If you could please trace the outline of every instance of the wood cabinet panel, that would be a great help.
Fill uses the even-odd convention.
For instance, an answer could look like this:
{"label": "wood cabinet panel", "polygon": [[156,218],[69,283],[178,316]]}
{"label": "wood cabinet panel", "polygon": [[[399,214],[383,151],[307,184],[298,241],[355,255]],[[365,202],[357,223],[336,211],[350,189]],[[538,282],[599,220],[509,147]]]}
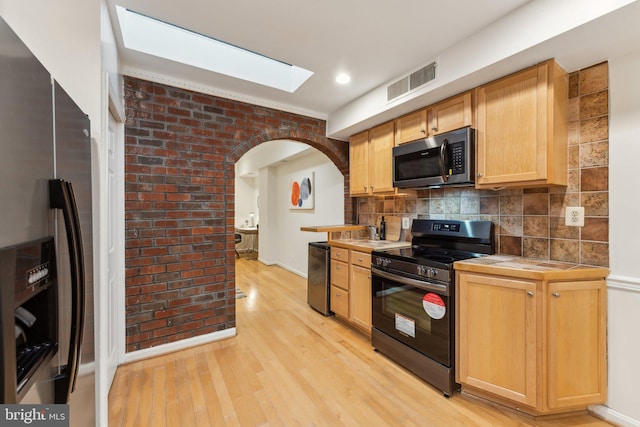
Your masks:
{"label": "wood cabinet panel", "polygon": [[604,280],[572,280],[568,276],[564,281],[515,279],[506,275],[495,275],[458,271],[456,288],[456,380],[471,392],[535,415],[566,412],[585,409],[587,405],[607,402],[606,369],[606,284]]}
{"label": "wood cabinet panel", "polygon": [[371,271],[369,266],[367,268],[352,264],[350,270],[350,290],[349,294],[350,302],[349,307],[350,321],[365,332],[370,334],[372,310],[371,293]]}
{"label": "wood cabinet panel", "polygon": [[335,286],[339,287],[345,290],[349,290],[349,264],[345,262],[338,261],[332,258],[331,263],[331,284]]}
{"label": "wood cabinet panel", "polygon": [[470,274],[460,274],[458,300],[456,305],[458,329],[458,350],[457,381],[488,391],[502,397],[531,406],[536,405],[536,309],[535,282]]}
{"label": "wood cabinet panel", "polygon": [[424,138],[428,136],[427,127],[427,110],[426,108],[408,114],[396,119],[395,124],[396,129],[395,134],[395,145],[398,145]]}
{"label": "wood cabinet panel", "polygon": [[369,194],[369,136],[368,131],[366,131],[352,136],[349,140],[350,179],[350,192],[352,196],[363,195]]}
{"label": "wood cabinet panel", "polygon": [[371,254],[369,253],[362,252],[351,250],[350,257],[350,261],[352,265],[355,265],[370,269],[371,265]]}
{"label": "wood cabinet panel", "polygon": [[330,253],[331,259],[337,260],[345,262],[349,262],[349,250],[344,248],[332,247],[331,248],[331,255]]}
{"label": "wood cabinet panel", "polygon": [[605,280],[597,281],[551,283],[548,290],[547,309],[549,320],[547,327],[548,343],[548,370],[549,374],[548,403],[551,409],[579,406],[603,402],[607,400],[606,367],[606,287]]}
{"label": "wood cabinet panel", "polygon": [[428,108],[428,122],[429,136],[435,135],[464,127],[473,125],[473,115],[472,92],[467,92],[431,106]]}
{"label": "wood cabinet panel", "polygon": [[515,186],[528,187],[555,185],[567,185],[568,97],[568,75],[553,61],[546,62],[482,86],[476,89],[477,107],[477,130],[476,134],[477,156],[477,171],[476,188],[491,188]]}
{"label": "wood cabinet panel", "polygon": [[345,319],[349,319],[349,292],[343,289],[333,285],[331,287],[330,303],[331,311],[335,313],[336,315]]}
{"label": "wood cabinet panel", "polygon": [[392,170],[393,159],[392,158],[392,151],[394,144],[394,126],[393,122],[389,122],[369,130],[369,142],[370,146],[369,157],[369,183],[371,191],[373,194],[394,192]]}

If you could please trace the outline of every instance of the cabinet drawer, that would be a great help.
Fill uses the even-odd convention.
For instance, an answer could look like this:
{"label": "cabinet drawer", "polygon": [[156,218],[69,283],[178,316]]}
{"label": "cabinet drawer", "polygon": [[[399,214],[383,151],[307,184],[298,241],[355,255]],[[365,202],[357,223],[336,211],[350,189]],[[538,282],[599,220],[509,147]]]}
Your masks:
{"label": "cabinet drawer", "polygon": [[350,260],[351,264],[367,268],[368,270],[371,266],[371,254],[352,250],[350,254]]}
{"label": "cabinet drawer", "polygon": [[349,314],[349,292],[342,289],[332,285],[331,287],[330,304],[331,309],[335,314],[344,318],[348,318]]}
{"label": "cabinet drawer", "polygon": [[349,250],[343,248],[331,247],[331,259],[339,260],[345,262],[349,262]]}
{"label": "cabinet drawer", "polygon": [[331,284],[339,287],[348,291],[349,285],[348,276],[349,268],[348,263],[334,260],[331,260]]}

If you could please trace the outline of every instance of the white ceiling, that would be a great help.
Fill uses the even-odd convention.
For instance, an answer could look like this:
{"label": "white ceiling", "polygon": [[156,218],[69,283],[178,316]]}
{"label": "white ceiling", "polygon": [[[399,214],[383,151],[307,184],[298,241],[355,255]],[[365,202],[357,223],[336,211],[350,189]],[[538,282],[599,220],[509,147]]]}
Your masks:
{"label": "white ceiling", "polygon": [[[582,6],[615,10],[631,0],[588,1],[580,0],[562,0],[562,4],[551,0],[449,0],[303,0],[226,0],[107,0],[118,44],[123,73],[240,100],[324,119],[349,116],[351,105],[363,100],[377,89],[432,61],[442,53],[474,45],[474,35],[490,33],[493,23],[510,14],[526,16],[553,16],[549,9],[564,5],[564,16],[555,19],[565,22],[583,13]],[[124,49],[115,12],[116,4],[132,10],[312,71],[314,75],[293,94]],[[577,22],[573,31],[560,30],[553,36],[520,51],[497,58],[489,68],[495,75],[514,71],[529,61],[554,57],[562,64],[571,67],[591,65],[606,59],[611,50],[637,49],[640,44],[640,6],[616,11],[617,15],[603,11],[603,19],[594,19],[588,26]],[[371,111],[369,121],[347,118],[331,136],[344,138],[360,127],[368,126],[413,108],[409,101],[394,111]],[[503,40],[526,38],[531,30],[553,24],[550,20],[540,19],[510,30],[513,34],[499,34]],[[482,48],[468,51],[470,61],[491,53],[492,45],[485,43]],[[465,84],[473,84],[492,75],[485,71],[466,75]],[[344,87],[334,82],[338,72],[349,72],[353,81]],[[440,90],[437,95],[449,95],[458,88],[450,83],[448,90]],[[536,15],[535,11],[543,9],[546,15]]]}
{"label": "white ceiling", "polygon": [[[232,0],[222,1],[200,0],[109,0],[110,6],[117,5],[312,71],[314,75],[299,89],[292,94],[123,49],[116,18],[114,22],[124,69],[145,71],[155,74],[162,74],[233,92],[292,106],[316,115],[325,116],[374,88],[429,60],[439,52],[467,37],[527,2],[527,0],[453,1],[431,0],[402,0],[395,2],[387,0]],[[348,72],[352,77],[351,83],[345,86],[335,84],[335,75],[340,72]]]}

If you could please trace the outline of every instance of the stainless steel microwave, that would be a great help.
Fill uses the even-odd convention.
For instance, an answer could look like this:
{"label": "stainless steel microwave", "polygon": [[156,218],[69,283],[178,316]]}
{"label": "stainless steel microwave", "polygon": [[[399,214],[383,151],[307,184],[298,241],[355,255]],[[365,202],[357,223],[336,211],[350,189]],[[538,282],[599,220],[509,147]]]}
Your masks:
{"label": "stainless steel microwave", "polygon": [[475,183],[475,130],[469,127],[460,129],[400,145],[393,148],[393,167],[394,187],[405,188],[435,188],[445,186],[469,186]]}

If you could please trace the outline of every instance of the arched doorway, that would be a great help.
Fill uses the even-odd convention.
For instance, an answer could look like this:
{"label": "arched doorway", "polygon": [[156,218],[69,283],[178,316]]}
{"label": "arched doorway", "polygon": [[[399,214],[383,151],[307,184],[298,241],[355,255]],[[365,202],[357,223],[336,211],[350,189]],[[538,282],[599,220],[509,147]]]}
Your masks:
{"label": "arched doorway", "polygon": [[[300,231],[300,227],[324,224],[335,224],[343,222],[344,202],[343,194],[344,184],[344,177],[332,161],[323,153],[305,143],[289,140],[276,140],[262,143],[245,153],[235,165],[235,225],[246,240],[238,245],[245,258],[253,259],[252,255],[258,255],[258,259],[265,264],[277,264],[306,278],[307,258],[307,246],[310,241],[326,240],[326,233],[312,233]],[[311,193],[314,203],[305,210],[291,204],[289,191],[292,182],[303,176],[309,177],[313,180]],[[254,250],[255,236],[248,225],[252,223],[260,224],[258,230],[259,252],[247,253],[248,243]]]}

